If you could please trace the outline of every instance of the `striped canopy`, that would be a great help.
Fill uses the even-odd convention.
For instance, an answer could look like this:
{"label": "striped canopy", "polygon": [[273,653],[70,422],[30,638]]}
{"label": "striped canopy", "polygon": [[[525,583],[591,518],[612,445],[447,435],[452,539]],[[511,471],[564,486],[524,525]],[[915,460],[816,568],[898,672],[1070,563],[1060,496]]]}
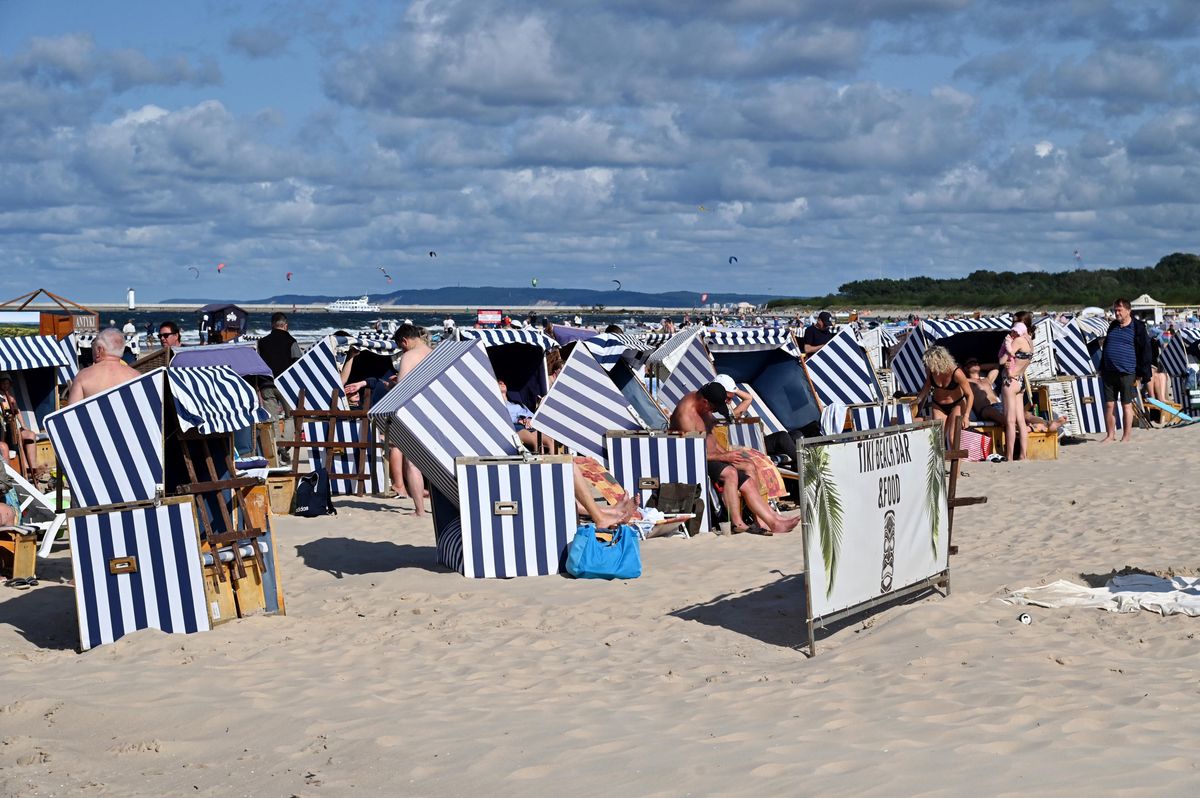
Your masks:
{"label": "striped canopy", "polygon": [[606,459],[605,433],[614,430],[637,430],[642,428],[632,408],[587,347],[577,347],[533,416],[533,427],[580,454],[592,457],[602,462]]}
{"label": "striped canopy", "polygon": [[[660,384],[658,398],[667,411],[673,410],[686,394],[696,390],[716,377],[716,370],[699,334],[699,327],[696,332],[675,337],[651,356],[651,365],[663,349],[672,348],[668,358],[663,361],[663,367],[670,369],[670,373]],[[673,364],[668,367],[667,362]]]}
{"label": "striped canopy", "polygon": [[677,364],[684,356],[685,352],[691,344],[702,333],[702,328],[694,326],[686,329],[682,332],[672,335],[655,350],[648,359],[649,365],[661,368],[668,372],[674,371]]}
{"label": "striped canopy", "polygon": [[396,446],[411,460],[442,495],[456,503],[458,494],[455,472],[455,457],[512,456],[518,453],[515,434],[506,408],[501,400],[496,378],[482,343],[476,340],[442,342],[396,386],[368,411],[368,416],[380,429],[389,443]]}
{"label": "striped canopy", "polygon": [[1093,374],[1095,370],[1082,333],[1078,328],[1050,321],[1050,329],[1053,337],[1055,360],[1058,373],[1063,375],[1080,377]]}
{"label": "striped canopy", "polygon": [[628,352],[636,355],[653,351],[654,347],[642,340],[630,335],[622,334],[604,333],[582,341],[583,346],[588,349],[602,368],[607,371],[611,370]]}
{"label": "striped canopy", "polygon": [[54,336],[17,336],[0,338],[0,371],[21,371],[33,369],[48,368],[58,369],[76,366],[75,359],[68,357],[63,347]]}
{"label": "striped canopy", "polygon": [[[304,390],[306,408],[319,410],[348,409],[348,403],[344,391],[336,358],[334,337],[330,336],[317,343],[295,363],[275,378],[275,385],[288,409],[294,411],[298,407],[300,392]],[[330,407],[330,398],[336,394],[336,407]]]}
{"label": "striped canopy", "polygon": [[975,319],[940,320],[926,319],[921,321],[920,327],[930,339],[936,340],[948,337],[959,333],[983,330],[1007,330],[1013,325],[1011,315],[1005,314],[1000,316]]}
{"label": "striped canopy", "polygon": [[370,335],[366,333],[362,333],[354,335],[341,335],[333,336],[337,351],[342,352],[352,346],[362,350],[383,354],[391,354],[399,351],[399,347],[391,337],[377,337],[381,334]]}
{"label": "striped canopy", "polygon": [[475,339],[481,340],[488,347],[510,344],[525,344],[539,347],[545,352],[558,346],[557,341],[538,330],[528,329],[490,328],[458,328],[459,339],[464,341]]}
{"label": "striped canopy", "polygon": [[897,391],[907,394],[919,393],[924,384],[926,374],[922,358],[929,343],[960,333],[984,330],[1003,330],[1011,328],[1011,316],[1006,314],[1002,316],[977,319],[947,320],[924,320],[909,334],[904,343],[893,358],[892,365]]}
{"label": "striped canopy", "polygon": [[823,347],[807,357],[805,364],[817,395],[823,405],[839,402],[848,405],[875,403],[882,399],[879,386],[868,358],[850,328],[843,328]]}
{"label": "striped canopy", "polygon": [[656,348],[662,345],[672,338],[675,333],[661,332],[652,332],[639,337],[646,345],[652,348]]}
{"label": "striped canopy", "polygon": [[1181,335],[1174,335],[1169,342],[1161,349],[1161,362],[1163,369],[1167,374],[1178,377],[1186,376],[1188,372],[1186,345]]}
{"label": "striped canopy", "polygon": [[1070,323],[1082,332],[1086,341],[1090,342],[1098,338],[1106,337],[1108,329],[1110,323],[1108,319],[1098,316],[1088,316],[1084,317],[1076,317]]}
{"label": "striped canopy", "polygon": [[761,351],[782,348],[789,352],[798,356],[800,351],[790,330],[786,328],[713,328],[704,332],[705,342],[710,353]]}
{"label": "striped canopy", "polygon": [[169,368],[167,372],[170,383],[172,398],[181,429],[184,433],[193,429],[204,435],[231,433],[269,420],[269,415],[260,405],[256,391],[229,366]]}

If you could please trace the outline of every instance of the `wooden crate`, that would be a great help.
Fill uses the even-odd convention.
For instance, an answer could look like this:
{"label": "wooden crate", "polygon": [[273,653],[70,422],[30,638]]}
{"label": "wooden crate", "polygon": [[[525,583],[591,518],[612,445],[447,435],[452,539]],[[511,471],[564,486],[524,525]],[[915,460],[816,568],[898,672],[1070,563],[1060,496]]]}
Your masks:
{"label": "wooden crate", "polygon": [[269,498],[271,512],[277,515],[290,515],[293,509],[296,480],[290,476],[283,476],[279,477],[268,477],[266,486]]}
{"label": "wooden crate", "polygon": [[37,469],[46,468],[53,469],[56,464],[54,450],[52,444],[49,440],[40,440],[36,442],[36,457],[34,465]]}
{"label": "wooden crate", "polygon": [[3,570],[4,575],[13,579],[34,577],[36,572],[36,552],[37,544],[36,533],[22,534],[19,530],[13,529],[0,530],[0,566]]}
{"label": "wooden crate", "polygon": [[[1030,432],[1028,436],[1029,450],[1024,459],[1037,460],[1057,460],[1059,446],[1057,433],[1041,432]],[[993,444],[993,453],[1004,455],[1005,451],[1005,429],[997,424],[972,428],[977,431],[990,436]]]}

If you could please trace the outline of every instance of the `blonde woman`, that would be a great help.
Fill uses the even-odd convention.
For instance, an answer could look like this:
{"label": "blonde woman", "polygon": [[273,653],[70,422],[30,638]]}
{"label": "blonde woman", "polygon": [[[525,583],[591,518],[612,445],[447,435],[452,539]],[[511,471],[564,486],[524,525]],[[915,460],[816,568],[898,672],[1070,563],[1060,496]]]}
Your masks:
{"label": "blonde woman", "polygon": [[948,445],[952,438],[951,430],[957,421],[964,430],[969,427],[973,398],[973,393],[966,375],[946,348],[932,345],[924,354],[923,361],[927,371],[926,381],[917,398],[919,408],[928,395],[930,401],[930,420],[943,420]]}

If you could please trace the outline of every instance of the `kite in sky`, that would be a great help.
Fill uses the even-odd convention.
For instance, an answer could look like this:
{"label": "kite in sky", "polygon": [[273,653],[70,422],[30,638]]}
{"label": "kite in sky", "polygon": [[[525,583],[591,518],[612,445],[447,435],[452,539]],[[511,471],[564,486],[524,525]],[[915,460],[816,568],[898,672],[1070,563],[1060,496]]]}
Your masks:
{"label": "kite in sky", "polygon": [[220,273],[225,269],[226,265],[225,263],[219,263],[217,266],[217,272]]}
{"label": "kite in sky", "polygon": [[386,277],[388,284],[393,282],[392,278],[385,269],[385,268],[381,266],[377,269]]}
{"label": "kite in sky", "polygon": [[738,258],[735,256],[730,256],[728,259],[728,263],[731,265],[738,262]]}

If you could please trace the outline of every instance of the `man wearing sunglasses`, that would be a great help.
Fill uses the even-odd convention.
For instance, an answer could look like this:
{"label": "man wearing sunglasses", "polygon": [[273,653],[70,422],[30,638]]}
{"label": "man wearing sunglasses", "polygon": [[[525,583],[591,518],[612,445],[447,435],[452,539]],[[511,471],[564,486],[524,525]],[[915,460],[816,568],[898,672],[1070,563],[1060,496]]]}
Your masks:
{"label": "man wearing sunglasses", "polygon": [[170,320],[160,323],[159,328],[158,336],[161,346],[165,348],[177,348],[181,346],[181,335],[179,326],[176,322]]}

